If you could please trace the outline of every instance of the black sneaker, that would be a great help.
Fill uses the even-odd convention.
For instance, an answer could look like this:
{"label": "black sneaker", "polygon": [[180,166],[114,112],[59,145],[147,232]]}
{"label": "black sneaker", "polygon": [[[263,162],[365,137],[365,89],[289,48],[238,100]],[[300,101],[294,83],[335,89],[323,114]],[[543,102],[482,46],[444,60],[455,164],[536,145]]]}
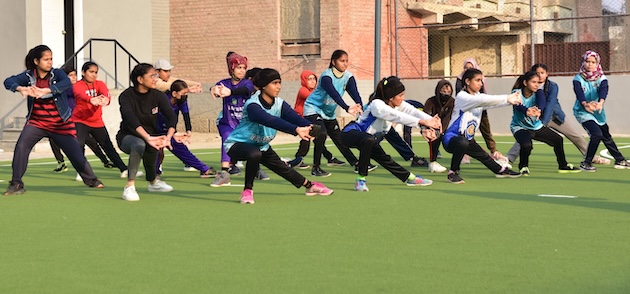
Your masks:
{"label": "black sneaker", "polygon": [[626,160],[622,160],[620,161],[616,161],[614,167],[616,169],[630,169],[630,162],[629,162]]}
{"label": "black sneaker", "polygon": [[[378,166],[371,164],[369,164],[368,167],[368,172],[370,172],[376,169]],[[358,163],[354,165],[354,172],[358,174]]]}
{"label": "black sneaker", "polygon": [[241,173],[240,169],[235,165],[231,165],[228,171],[229,174],[232,175],[240,175]]}
{"label": "black sneaker", "polygon": [[311,175],[318,177],[327,177],[331,175],[331,173],[329,173],[321,169],[321,167],[317,166],[316,166],[312,168]]}
{"label": "black sneaker", "polygon": [[311,166],[303,162],[300,163],[300,164],[296,166],[299,169],[307,169],[311,167]]}
{"label": "black sneaker", "polygon": [[452,172],[454,173],[449,173],[447,177],[448,182],[455,184],[462,184],[466,182],[460,176],[458,172]]}
{"label": "black sneaker", "polygon": [[571,164],[567,164],[566,166],[559,168],[558,173],[578,173],[582,171],[582,169],[575,167]]}
{"label": "black sneaker", "polygon": [[509,169],[505,169],[505,170],[496,174],[495,173],[495,177],[500,178],[517,178],[521,176],[521,173],[519,172],[513,171]]}
{"label": "black sneaker", "polygon": [[213,167],[209,167],[209,169],[204,173],[205,172],[200,172],[200,177],[203,178],[215,178],[217,176],[217,172]]}
{"label": "black sneaker", "polygon": [[104,163],[104,167],[107,168],[112,168],[116,167],[113,162],[106,162],[108,163]]}
{"label": "black sneaker", "polygon": [[333,157],[333,158],[328,161],[327,166],[342,166],[346,164],[346,162],[341,161]]}
{"label": "black sneaker", "polygon": [[16,182],[11,181],[9,186],[5,192],[4,195],[6,196],[13,195],[17,195],[25,193],[26,191],[23,184]]}
{"label": "black sneaker", "polygon": [[295,159],[288,161],[287,160],[287,164],[291,167],[299,166],[302,162],[303,164],[303,157],[296,157]]}
{"label": "black sneaker", "polygon": [[418,157],[414,157],[411,161],[411,167],[428,167],[429,165],[429,163],[424,159],[426,158]]}
{"label": "black sneaker", "polygon": [[68,171],[68,168],[65,162],[59,162],[57,166],[53,171],[56,173],[62,173]]}
{"label": "black sneaker", "polygon": [[587,172],[596,172],[597,169],[594,167],[593,167],[591,163],[588,163],[584,161],[582,163],[581,161],[580,168],[581,170]]}

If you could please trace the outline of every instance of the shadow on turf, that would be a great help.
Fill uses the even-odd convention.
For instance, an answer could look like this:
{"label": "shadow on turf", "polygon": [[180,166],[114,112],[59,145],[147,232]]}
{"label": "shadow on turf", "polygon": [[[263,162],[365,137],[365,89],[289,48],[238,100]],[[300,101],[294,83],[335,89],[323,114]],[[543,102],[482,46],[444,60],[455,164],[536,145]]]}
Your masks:
{"label": "shadow on turf", "polygon": [[470,196],[482,198],[497,199],[503,200],[520,201],[535,202],[582,207],[589,208],[603,209],[624,212],[630,212],[630,203],[612,202],[596,198],[582,197],[569,199],[565,198],[551,198],[539,197],[533,194],[523,194],[499,192],[473,191],[466,191],[440,190],[433,190],[448,194],[455,194],[468,197]]}

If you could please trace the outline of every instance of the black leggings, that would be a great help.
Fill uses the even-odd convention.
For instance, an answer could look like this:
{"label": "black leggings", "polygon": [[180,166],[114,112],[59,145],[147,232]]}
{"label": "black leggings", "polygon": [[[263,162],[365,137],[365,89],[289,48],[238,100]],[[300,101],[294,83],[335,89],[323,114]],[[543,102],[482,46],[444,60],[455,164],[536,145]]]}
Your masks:
{"label": "black leggings", "polygon": [[588,133],[590,137],[587,150],[584,161],[587,162],[591,162],[596,154],[599,143],[603,141],[605,146],[616,161],[621,161],[625,160],[624,156],[620,152],[617,147],[609,131],[609,128],[607,124],[600,126],[595,121],[589,120],[582,124]]}
{"label": "black leggings", "polygon": [[346,145],[360,150],[360,155],[358,165],[358,172],[360,176],[368,176],[368,166],[370,162],[370,158],[373,159],[395,176],[402,181],[406,181],[411,173],[401,166],[392,159],[390,155],[386,154],[380,145],[378,140],[374,136],[367,133],[355,130],[351,130],[347,132],[342,132],[341,138]]}
{"label": "black leggings", "polygon": [[242,160],[246,161],[245,180],[244,189],[253,189],[254,179],[256,177],[260,164],[262,164],[291,183],[298,188],[304,185],[306,178],[282,161],[274,150],[270,147],[265,151],[261,151],[258,146],[245,143],[236,143],[232,146],[231,146],[227,153],[232,160]]}
{"label": "black leggings", "polygon": [[91,127],[82,123],[76,123],[77,135],[79,144],[83,153],[85,152],[84,147],[85,147],[86,139],[91,135],[98,143],[103,149],[107,155],[112,161],[117,168],[121,171],[127,170],[127,167],[118,154],[114,147],[112,143],[108,132],[106,128],[104,127],[97,128]]}
{"label": "black leggings", "polygon": [[528,167],[529,163],[529,157],[533,148],[532,139],[543,142],[553,147],[559,168],[564,167],[567,165],[565,154],[563,147],[563,138],[546,126],[543,126],[542,128],[535,131],[529,130],[520,130],[513,134],[516,140],[521,146],[519,168]]}
{"label": "black leggings", "polygon": [[315,138],[314,157],[313,166],[315,167],[320,166],[322,154],[325,149],[325,140],[328,135],[340,151],[349,164],[354,165],[358,162],[358,160],[347,146],[342,143],[341,136],[341,131],[339,126],[337,120],[325,120],[318,115],[310,115],[305,117],[308,120],[314,124],[317,124],[321,126],[321,130],[320,135]]}
{"label": "black leggings", "polygon": [[444,147],[446,151],[453,154],[451,161],[450,171],[459,171],[462,158],[466,154],[478,160],[494,173],[499,173],[502,168],[499,164],[494,161],[491,157],[474,139],[468,140],[462,136],[458,136],[451,139]]}

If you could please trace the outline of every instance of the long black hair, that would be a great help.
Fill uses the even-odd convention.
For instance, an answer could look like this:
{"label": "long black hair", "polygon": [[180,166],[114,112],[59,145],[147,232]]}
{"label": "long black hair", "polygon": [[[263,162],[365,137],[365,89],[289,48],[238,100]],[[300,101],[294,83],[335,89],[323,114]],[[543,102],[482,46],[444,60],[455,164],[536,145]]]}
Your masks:
{"label": "long black hair", "polygon": [[391,99],[397,95],[405,91],[405,87],[404,86],[398,77],[394,76],[389,76],[391,77],[384,78],[379,82],[374,93],[369,97],[369,103],[376,99],[382,100],[387,103]]}
{"label": "long black hair", "polygon": [[84,73],[88,70],[89,70],[90,67],[95,66],[98,68],[99,67],[96,63],[91,61],[88,61],[84,63],[82,67],[82,73]]}
{"label": "long black hair", "polygon": [[134,88],[138,86],[138,82],[137,78],[142,76],[149,72],[149,70],[154,69],[153,65],[146,63],[140,63],[134,67],[130,74],[130,79],[133,84]]}
{"label": "long black hair", "polygon": [[344,55],[348,55],[346,51],[340,49],[336,49],[332,54],[331,59],[329,64],[329,68],[332,68],[333,66],[333,61],[338,59],[342,57]]}
{"label": "long black hair", "polygon": [[525,86],[524,87],[524,82],[529,81],[534,77],[537,77],[537,73],[534,71],[529,71],[525,73],[518,78],[513,86],[513,90],[517,89],[521,89],[522,90]]}
{"label": "long black hair", "polygon": [[[530,70],[536,72],[538,68],[540,68],[544,69],[547,73],[549,72],[548,68],[545,64],[539,63],[533,65]],[[549,78],[548,75],[544,83],[543,89],[545,94],[548,94],[549,88]]]}
{"label": "long black hair", "polygon": [[466,80],[471,80],[477,75],[483,75],[482,71],[478,69],[474,68],[469,68],[471,69],[466,70],[462,76],[462,83],[463,89],[467,91],[467,87]]}
{"label": "long black hair", "polygon": [[[170,88],[167,92],[167,94],[170,94],[172,98],[172,93],[180,91],[189,87],[185,81],[181,80],[177,79],[179,80],[176,80],[172,83]],[[175,102],[179,105],[180,105],[186,102],[188,97],[188,95],[182,95],[182,97]]]}
{"label": "long black hair", "polygon": [[49,51],[52,53],[52,51],[48,46],[44,45],[39,45],[35,47],[31,49],[30,49],[25,58],[25,67],[30,70],[33,70],[37,68],[37,66],[34,61],[36,59],[38,60],[42,58],[44,52]]}

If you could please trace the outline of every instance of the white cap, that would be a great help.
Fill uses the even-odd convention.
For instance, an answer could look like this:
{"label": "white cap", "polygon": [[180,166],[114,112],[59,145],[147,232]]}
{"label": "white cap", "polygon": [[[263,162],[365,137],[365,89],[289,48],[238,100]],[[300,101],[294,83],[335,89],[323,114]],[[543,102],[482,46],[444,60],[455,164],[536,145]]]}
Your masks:
{"label": "white cap", "polygon": [[159,59],[155,62],[154,67],[156,69],[171,70],[174,66],[169,63],[170,62],[164,59]]}

